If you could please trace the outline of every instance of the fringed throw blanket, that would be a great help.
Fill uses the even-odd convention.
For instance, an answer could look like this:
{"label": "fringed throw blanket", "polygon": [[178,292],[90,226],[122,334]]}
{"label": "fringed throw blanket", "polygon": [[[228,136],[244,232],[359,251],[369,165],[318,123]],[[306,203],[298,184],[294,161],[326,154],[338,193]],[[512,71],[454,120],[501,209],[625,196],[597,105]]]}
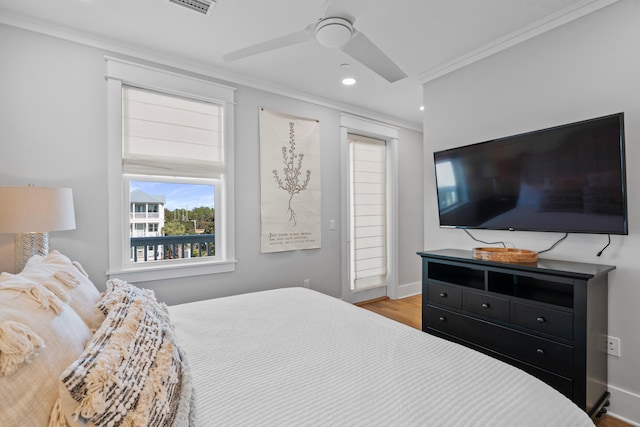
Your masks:
{"label": "fringed throw blanket", "polygon": [[[99,307],[106,315],[105,321],[96,332],[81,357],[68,367],[62,376],[61,399],[59,409],[71,424],[115,427],[120,426],[189,426],[190,412],[193,406],[191,380],[184,355],[174,341],[173,327],[170,323],[166,306],[157,302],[152,292],[139,289],[120,280],[112,280],[107,283],[107,290]],[[66,419],[58,414],[52,414],[52,419]]]}

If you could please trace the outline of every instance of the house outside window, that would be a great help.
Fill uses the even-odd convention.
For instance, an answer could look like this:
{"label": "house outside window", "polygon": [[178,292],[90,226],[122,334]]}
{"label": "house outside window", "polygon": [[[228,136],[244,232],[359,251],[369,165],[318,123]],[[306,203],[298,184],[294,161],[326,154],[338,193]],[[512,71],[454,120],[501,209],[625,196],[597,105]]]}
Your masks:
{"label": "house outside window", "polygon": [[109,131],[109,172],[110,274],[128,280],[140,281],[233,271],[235,267],[235,247],[233,237],[233,89],[204,80],[114,59],[108,57]]}

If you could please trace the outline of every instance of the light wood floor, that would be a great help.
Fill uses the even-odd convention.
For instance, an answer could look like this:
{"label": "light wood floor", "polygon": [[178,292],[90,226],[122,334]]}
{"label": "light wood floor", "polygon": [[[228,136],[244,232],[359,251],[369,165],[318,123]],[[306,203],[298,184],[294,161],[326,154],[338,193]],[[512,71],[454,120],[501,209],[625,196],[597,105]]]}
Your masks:
{"label": "light wood floor", "polygon": [[[397,300],[393,300],[386,298],[379,299],[356,304],[361,307],[387,317],[421,330],[421,310],[422,304],[421,295],[418,295]],[[597,427],[632,427],[630,424],[605,414],[597,420]]]}

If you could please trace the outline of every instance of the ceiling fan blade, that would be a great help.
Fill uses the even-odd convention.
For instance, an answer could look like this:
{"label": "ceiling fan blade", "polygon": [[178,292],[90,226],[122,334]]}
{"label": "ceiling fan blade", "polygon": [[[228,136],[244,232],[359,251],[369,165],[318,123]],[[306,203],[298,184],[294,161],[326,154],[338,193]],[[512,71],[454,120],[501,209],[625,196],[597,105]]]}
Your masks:
{"label": "ceiling fan blade", "polygon": [[312,30],[315,25],[311,25],[303,30],[253,45],[223,55],[223,59],[227,62],[233,61],[258,54],[309,41],[313,38]]}
{"label": "ceiling fan blade", "polygon": [[405,73],[369,39],[361,33],[354,30],[353,36],[341,49],[347,54],[390,82],[394,82],[407,77]]}
{"label": "ceiling fan blade", "polygon": [[338,6],[334,5],[334,0],[325,0],[323,4],[323,11],[321,15],[321,19],[334,18],[342,18],[348,20],[352,25],[355,21],[355,17],[352,14],[346,13],[342,5]]}
{"label": "ceiling fan blade", "polygon": [[327,15],[332,4],[332,0],[324,0],[322,8],[322,12],[320,15],[321,19],[323,19],[330,16]]}

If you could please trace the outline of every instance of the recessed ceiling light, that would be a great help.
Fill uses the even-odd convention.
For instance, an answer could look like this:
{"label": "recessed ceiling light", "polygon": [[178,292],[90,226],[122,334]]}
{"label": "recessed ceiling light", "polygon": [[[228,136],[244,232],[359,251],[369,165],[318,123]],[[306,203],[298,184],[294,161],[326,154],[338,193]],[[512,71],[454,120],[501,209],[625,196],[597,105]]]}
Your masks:
{"label": "recessed ceiling light", "polygon": [[420,111],[424,111],[424,106],[421,106],[419,107]]}
{"label": "recessed ceiling light", "polygon": [[342,80],[342,84],[346,86],[350,86],[355,84],[356,83],[356,79],[352,77],[347,77]]}

